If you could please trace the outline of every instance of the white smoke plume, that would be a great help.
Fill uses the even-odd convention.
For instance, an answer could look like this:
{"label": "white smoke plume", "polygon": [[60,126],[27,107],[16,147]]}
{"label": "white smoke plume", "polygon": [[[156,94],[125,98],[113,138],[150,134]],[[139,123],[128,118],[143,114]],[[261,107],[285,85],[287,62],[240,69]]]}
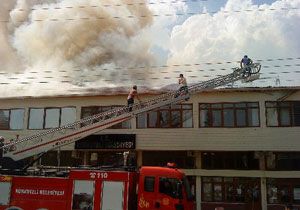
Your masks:
{"label": "white smoke plume", "polygon": [[1,69],[0,71],[11,71],[11,72],[15,71],[15,69],[20,67],[20,63],[18,59],[15,57],[15,53],[13,48],[9,42],[9,35],[10,37],[9,29],[7,26],[6,22],[3,20],[8,20],[9,18],[9,10],[14,7],[15,2],[13,1],[2,1],[4,2],[0,2],[1,6],[0,7],[0,41],[1,45],[0,50],[0,65]]}
{"label": "white smoke plume", "polygon": [[[153,58],[150,52],[148,40],[142,36],[142,32],[152,23],[151,13],[145,4],[132,4],[127,0],[21,0],[0,0],[0,17],[2,21],[0,27],[0,38],[1,44],[0,55],[1,73],[10,75],[16,71],[22,74],[22,78],[15,78],[14,83],[26,83],[31,81],[43,83],[43,79],[55,86],[62,80],[69,82],[73,85],[90,84],[97,81],[103,86],[115,83],[123,85],[127,83],[132,84],[132,80],[136,79],[139,71],[143,71],[144,80],[147,76],[147,68],[139,69],[122,69],[123,66],[146,66],[153,62]],[[127,77],[127,82],[120,77],[124,72]],[[26,88],[36,89],[27,85]]]}

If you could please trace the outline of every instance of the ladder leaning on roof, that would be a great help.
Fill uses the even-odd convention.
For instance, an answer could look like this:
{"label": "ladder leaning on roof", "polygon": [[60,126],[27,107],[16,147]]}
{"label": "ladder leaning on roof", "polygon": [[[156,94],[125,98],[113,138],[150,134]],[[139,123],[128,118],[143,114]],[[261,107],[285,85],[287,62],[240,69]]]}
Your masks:
{"label": "ladder leaning on roof", "polygon": [[[187,99],[189,96],[183,93],[178,95],[178,91],[172,91],[141,103],[133,105],[133,111],[129,112],[128,107],[117,108],[88,117],[76,122],[57,128],[41,132],[31,136],[16,140],[1,147],[0,145],[0,151],[3,150],[3,157],[10,158],[16,161],[21,160],[28,157],[37,155],[51,150],[56,149],[74,142],[92,134],[100,131],[119,123],[130,119],[134,117],[138,114],[146,112],[165,105],[177,103]],[[189,88],[189,94],[193,94],[202,90],[225,85],[241,79],[244,80],[252,77],[258,75],[261,67],[260,63],[254,63],[251,67],[251,71],[246,74],[243,68],[234,68],[232,73],[192,85]]]}

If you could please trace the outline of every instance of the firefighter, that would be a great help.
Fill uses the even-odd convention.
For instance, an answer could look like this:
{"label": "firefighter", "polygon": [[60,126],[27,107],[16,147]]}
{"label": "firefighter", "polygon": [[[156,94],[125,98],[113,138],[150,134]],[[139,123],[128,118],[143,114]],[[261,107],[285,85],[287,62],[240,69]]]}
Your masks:
{"label": "firefighter", "polygon": [[134,98],[136,97],[139,101],[141,104],[141,101],[138,94],[137,90],[137,86],[135,85],[134,84],[128,95],[127,100],[127,105],[129,108],[130,113],[132,110],[132,109],[134,102]]}
{"label": "firefighter", "polygon": [[[182,75],[184,74],[180,74],[179,77],[178,81],[179,87],[179,88],[176,94],[175,93],[175,98],[182,94],[182,92],[187,95],[188,95],[188,88],[186,78]],[[190,98],[189,97],[185,99],[186,101]]]}
{"label": "firefighter", "polygon": [[253,62],[247,55],[243,55],[245,56],[241,59],[240,63],[240,67],[243,68],[244,68],[245,74],[247,76],[249,75],[251,71],[251,67],[250,67],[253,63]]}

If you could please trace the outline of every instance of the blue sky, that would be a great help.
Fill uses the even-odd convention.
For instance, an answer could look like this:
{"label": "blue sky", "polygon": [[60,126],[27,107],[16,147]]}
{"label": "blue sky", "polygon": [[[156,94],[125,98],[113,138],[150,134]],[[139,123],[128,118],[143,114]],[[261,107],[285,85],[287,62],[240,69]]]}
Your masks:
{"label": "blue sky", "polygon": [[[198,12],[200,10],[204,7],[206,7],[208,11],[217,11],[226,4],[227,0],[207,0],[203,1],[187,1],[187,5],[188,5],[190,11],[194,12]],[[276,1],[274,0],[252,0],[253,4],[258,5],[267,4],[271,4]]]}
{"label": "blue sky", "polygon": [[271,4],[276,1],[272,0],[253,0],[253,3],[256,4],[260,5],[263,4]]}

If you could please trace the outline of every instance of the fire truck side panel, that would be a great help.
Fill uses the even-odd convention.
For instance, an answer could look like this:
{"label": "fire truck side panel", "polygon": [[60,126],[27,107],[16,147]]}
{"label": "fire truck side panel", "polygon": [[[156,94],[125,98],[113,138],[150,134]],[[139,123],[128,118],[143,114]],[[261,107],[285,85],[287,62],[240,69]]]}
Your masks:
{"label": "fire truck side panel", "polygon": [[125,184],[124,182],[116,181],[103,181],[102,184],[102,191],[101,202],[102,200],[101,210],[107,210],[111,209],[118,210],[123,210],[124,206],[124,192]]}
{"label": "fire truck side panel", "polygon": [[11,177],[10,183],[12,183],[11,188],[10,201],[9,205],[3,206],[0,205],[0,209],[6,209],[10,206],[18,207],[18,208],[26,210],[30,210],[45,209],[51,210],[62,209],[67,209],[67,198],[69,186],[68,180],[64,178],[55,178],[33,177],[17,177]]}
{"label": "fire truck side panel", "polygon": [[[135,206],[132,202],[136,202],[135,195],[131,189],[133,189],[133,184],[134,186],[137,174],[136,172],[114,171],[71,171],[70,178],[74,181],[73,198],[73,210],[76,210],[75,205],[80,206],[83,201],[84,203],[87,199],[80,197],[79,191],[76,192],[76,183],[81,182],[91,182],[95,183],[94,194],[92,189],[88,200],[93,200],[94,210],[108,210],[112,209],[117,210],[131,210],[131,206]],[[85,193],[86,198],[88,193]],[[130,206],[130,208],[127,207]]]}
{"label": "fire truck side panel", "polygon": [[137,172],[113,171],[99,171],[80,170],[76,171],[71,171],[70,176],[65,178],[33,177],[12,176],[10,177],[0,177],[0,187],[5,190],[7,195],[5,198],[1,199],[0,210],[6,210],[10,207],[17,207],[23,210],[37,210],[41,209],[46,210],[77,210],[82,209],[105,210],[113,209],[116,210],[133,210],[136,200],[136,194],[135,190],[136,186]]}

